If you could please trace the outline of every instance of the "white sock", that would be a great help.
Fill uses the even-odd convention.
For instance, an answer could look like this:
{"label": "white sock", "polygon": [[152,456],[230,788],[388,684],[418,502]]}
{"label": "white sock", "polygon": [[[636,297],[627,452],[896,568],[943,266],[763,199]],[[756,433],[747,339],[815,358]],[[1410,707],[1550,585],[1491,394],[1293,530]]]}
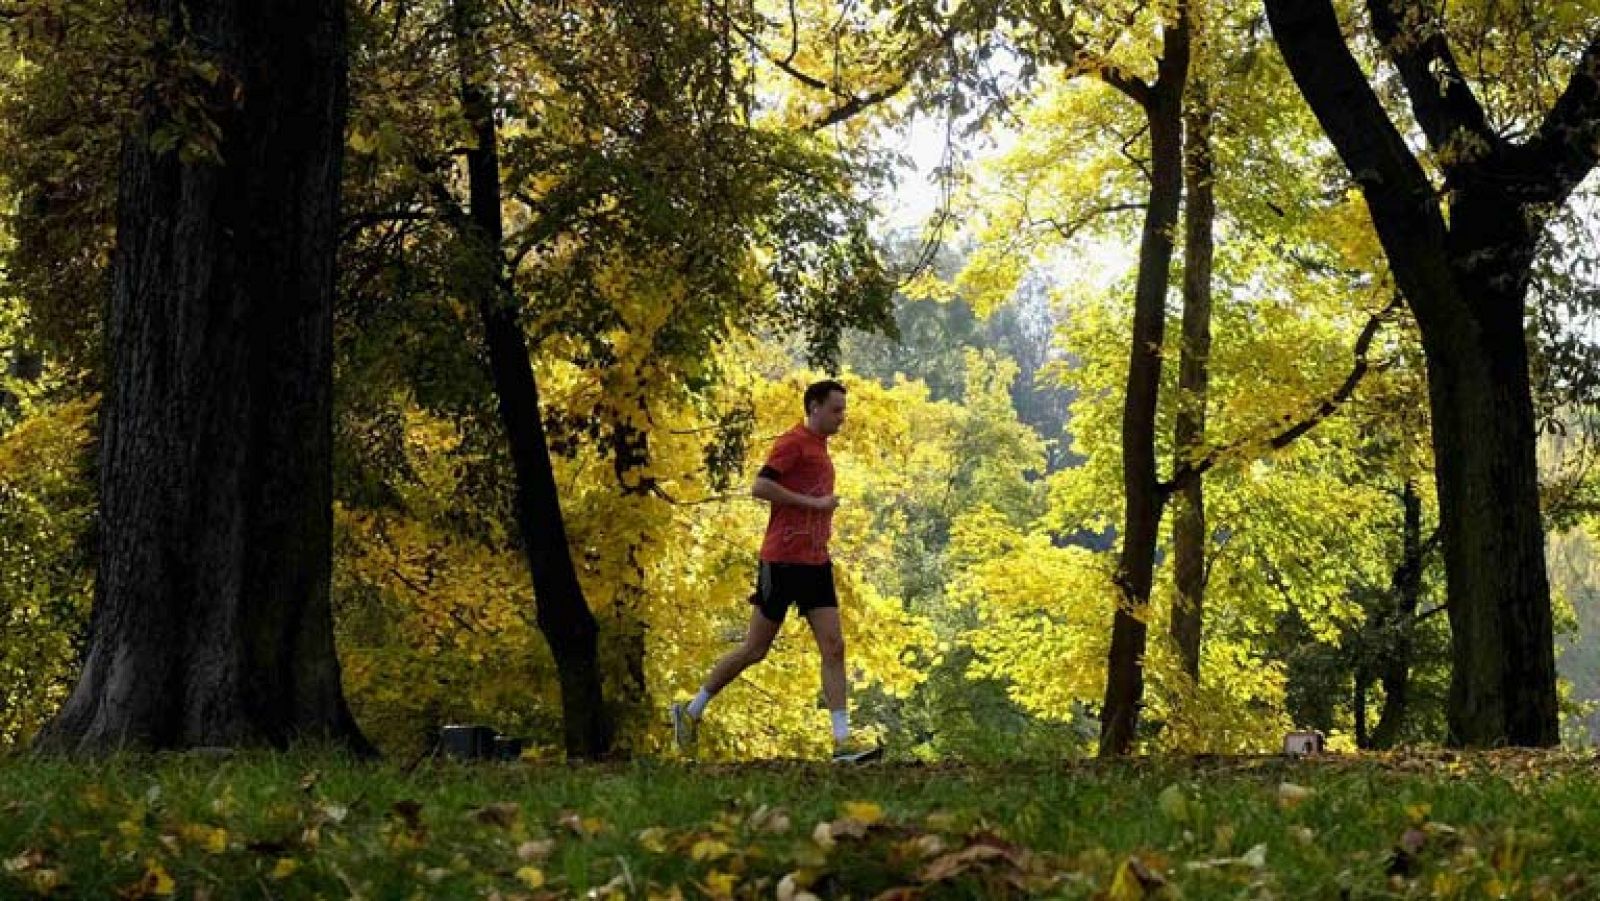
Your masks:
{"label": "white sock", "polygon": [[836,710],[830,710],[833,737],[836,744],[841,744],[848,738],[849,734],[848,716],[846,708]]}
{"label": "white sock", "polygon": [[706,707],[712,698],[712,694],[708,693],[703,686],[689,703],[687,709],[689,716],[697,720],[701,718]]}

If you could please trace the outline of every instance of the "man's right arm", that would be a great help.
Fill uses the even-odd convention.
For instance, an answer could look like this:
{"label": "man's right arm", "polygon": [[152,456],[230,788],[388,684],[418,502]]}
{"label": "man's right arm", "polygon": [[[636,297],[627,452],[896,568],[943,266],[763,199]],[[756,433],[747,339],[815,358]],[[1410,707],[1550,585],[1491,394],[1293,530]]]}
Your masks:
{"label": "man's right arm", "polygon": [[838,502],[832,495],[817,497],[806,495],[791,491],[772,479],[764,475],[758,475],[752,485],[751,494],[755,497],[773,504],[783,504],[823,510],[836,508]]}

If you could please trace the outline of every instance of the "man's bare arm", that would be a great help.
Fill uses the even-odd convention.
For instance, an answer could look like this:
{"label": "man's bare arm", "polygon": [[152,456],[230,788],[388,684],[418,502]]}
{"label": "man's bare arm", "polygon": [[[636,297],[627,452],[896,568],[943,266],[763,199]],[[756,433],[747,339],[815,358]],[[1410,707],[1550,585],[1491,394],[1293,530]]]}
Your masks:
{"label": "man's bare arm", "polygon": [[751,491],[752,496],[773,504],[783,504],[819,510],[833,510],[839,505],[834,495],[816,497],[797,493],[787,489],[772,479],[758,476],[754,481]]}

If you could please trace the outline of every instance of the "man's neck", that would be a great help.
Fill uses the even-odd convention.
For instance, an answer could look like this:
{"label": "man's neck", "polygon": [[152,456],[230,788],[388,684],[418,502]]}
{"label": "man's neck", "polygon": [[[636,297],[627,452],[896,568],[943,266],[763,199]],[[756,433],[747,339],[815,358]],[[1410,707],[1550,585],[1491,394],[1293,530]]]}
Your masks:
{"label": "man's neck", "polygon": [[803,420],[801,425],[809,434],[818,439],[825,442],[828,436],[817,428],[808,420]]}

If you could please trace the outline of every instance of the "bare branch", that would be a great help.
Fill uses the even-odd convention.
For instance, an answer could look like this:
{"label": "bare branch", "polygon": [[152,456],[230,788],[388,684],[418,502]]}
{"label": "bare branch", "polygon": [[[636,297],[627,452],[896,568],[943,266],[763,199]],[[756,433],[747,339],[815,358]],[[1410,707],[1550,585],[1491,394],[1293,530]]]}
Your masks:
{"label": "bare branch", "polygon": [[[1313,411],[1302,420],[1263,442],[1269,451],[1281,450],[1331,416],[1349,399],[1370,368],[1368,356],[1371,344],[1381,326],[1400,306],[1402,299],[1398,292],[1385,308],[1371,316],[1357,339],[1354,350],[1354,366],[1341,385]],[[1179,466],[1172,479],[1158,485],[1158,489],[1165,497],[1181,490],[1213,469],[1221,460],[1239,449],[1261,443],[1256,439],[1246,439],[1224,447],[1213,449],[1197,462]]]}

